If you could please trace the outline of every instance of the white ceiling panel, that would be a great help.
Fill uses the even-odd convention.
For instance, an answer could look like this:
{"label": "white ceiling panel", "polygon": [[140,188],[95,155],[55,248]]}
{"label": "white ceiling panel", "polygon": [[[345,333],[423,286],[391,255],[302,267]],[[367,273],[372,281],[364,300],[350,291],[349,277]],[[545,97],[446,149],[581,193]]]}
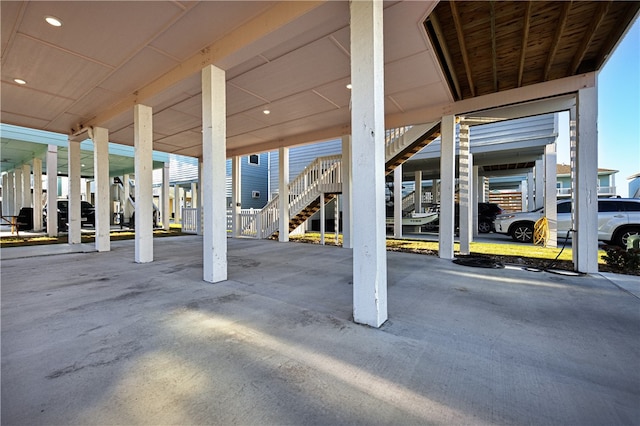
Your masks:
{"label": "white ceiling panel", "polygon": [[179,84],[177,84],[162,92],[146,100],[145,104],[152,107],[154,111],[164,110],[193,96],[187,92],[188,86],[184,81]]}
{"label": "white ceiling panel", "polygon": [[[266,105],[262,108],[255,108],[242,114],[258,121],[263,121],[270,124],[286,122],[328,111],[335,109],[337,108],[321,97],[311,92],[305,92],[282,99]],[[266,107],[271,113],[266,116],[263,112]]]}
{"label": "white ceiling panel", "polygon": [[307,52],[298,50],[240,76],[232,80],[234,84],[271,101],[340,79],[350,74],[350,64],[348,58],[327,38],[316,41],[306,47],[315,53],[311,55]]}
{"label": "white ceiling panel", "polygon": [[177,22],[168,30],[150,44],[177,58],[184,60],[194,54],[199,50],[211,44],[253,16],[257,15],[271,6],[273,2],[251,1],[202,1],[188,11],[186,15]]}
{"label": "white ceiling panel", "polygon": [[[426,36],[423,36],[424,29],[422,25],[428,14],[436,5],[438,1],[420,1],[418,2],[411,2],[397,3],[385,9],[384,14],[385,23],[390,22],[402,22],[402,24],[391,28],[385,24],[385,35],[384,39],[385,53],[385,62],[392,62],[398,59],[410,56],[429,48],[429,46]],[[391,37],[391,32],[393,32],[393,37]]]}
{"label": "white ceiling panel", "polygon": [[[58,46],[62,48],[113,66],[117,66],[141,48],[173,19],[182,13],[182,9],[171,2],[160,2],[128,1],[118,2],[116,8],[110,1],[86,1],[82,2],[70,1],[40,1],[28,3],[24,19],[20,28],[20,32]],[[52,27],[43,20],[46,15],[52,15],[62,20],[63,27]]]}
{"label": "white ceiling panel", "polygon": [[433,60],[430,53],[421,53],[394,62],[387,65],[385,69],[385,94],[390,95],[439,81],[439,76]]}
{"label": "white ceiling panel", "polygon": [[236,87],[232,84],[227,84],[227,88],[226,92],[227,96],[227,115],[232,115],[249,110],[256,107],[267,104],[265,101],[242,90]]}
{"label": "white ceiling panel", "polygon": [[[2,92],[1,102],[3,111],[24,116],[38,118],[49,121],[56,117],[72,104],[72,100],[62,98],[45,93],[23,86],[3,82],[2,83]],[[6,123],[4,115],[2,120]]]}
{"label": "white ceiling panel", "polygon": [[109,132],[109,141],[125,145],[134,146],[134,131],[133,126],[128,126],[121,129],[115,132]]}
{"label": "white ceiling panel", "polygon": [[315,13],[318,18],[309,23],[305,30],[295,37],[291,37],[286,42],[282,43],[277,46],[262,53],[262,55],[270,61],[274,60],[299,48],[331,34],[346,27],[348,32],[349,18],[349,7],[348,2],[341,2],[333,1],[328,3]]}
{"label": "white ceiling panel", "polygon": [[351,91],[346,87],[350,82],[350,78],[346,78],[316,88],[315,91],[340,107],[348,107],[350,102],[351,96]]}
{"label": "white ceiling panel", "polygon": [[[414,88],[403,92],[394,93],[393,98],[401,107],[404,111],[408,111],[422,107],[427,103],[431,105],[443,105],[450,101],[450,96],[448,91],[444,89],[441,84],[436,83],[418,88]],[[392,114],[392,111],[387,112]]]}
{"label": "white ceiling panel", "polygon": [[27,117],[22,115],[18,115],[10,112],[6,112],[2,111],[2,122],[4,123],[16,125],[25,127],[30,128],[41,129],[45,129],[49,121],[38,118],[32,117]]}
{"label": "white ceiling panel", "polygon": [[201,95],[197,95],[189,98],[171,107],[171,110],[175,111],[181,114],[186,114],[190,116],[197,119],[199,124],[201,124],[202,104],[202,100]]}
{"label": "white ceiling panel", "polygon": [[227,138],[232,137],[243,134],[253,132],[259,129],[263,129],[268,125],[263,121],[259,121],[248,117],[243,114],[239,114],[227,118]]}
{"label": "white ceiling panel", "polygon": [[140,52],[136,56],[121,67],[100,84],[100,87],[115,92],[126,94],[136,90],[165,73],[166,71],[175,67],[178,63],[153,49],[149,48],[145,48]]}
{"label": "white ceiling panel", "polygon": [[2,17],[2,25],[0,25],[0,37],[2,57],[5,57],[5,50],[11,37],[22,7],[26,5],[22,3],[18,2],[1,1],[0,4],[0,14]]}
{"label": "white ceiling panel", "polygon": [[84,120],[91,118],[99,112],[103,105],[112,105],[119,99],[120,95],[119,94],[98,87],[92,90],[78,101],[75,102],[68,112],[80,116]]}
{"label": "white ceiling panel", "polygon": [[[46,45],[18,35],[15,39],[13,49],[20,51],[20,55],[11,55],[3,64],[2,74],[4,78],[21,78],[27,81],[27,87],[66,97],[70,99],[77,99],[84,93],[90,90],[93,86],[107,75],[110,69],[98,64],[80,58],[60,50],[51,49]],[[46,73],[41,72],[46,69]]]}
{"label": "white ceiling panel", "polygon": [[168,109],[153,116],[153,127],[155,131],[165,135],[172,135],[196,127],[201,126],[201,118],[183,113],[172,109]]}

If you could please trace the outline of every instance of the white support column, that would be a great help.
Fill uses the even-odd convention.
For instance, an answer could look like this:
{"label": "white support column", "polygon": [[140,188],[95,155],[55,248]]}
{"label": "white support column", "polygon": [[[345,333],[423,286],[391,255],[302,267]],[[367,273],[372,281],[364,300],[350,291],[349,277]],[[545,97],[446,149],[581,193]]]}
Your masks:
{"label": "white support column", "polygon": [[2,216],[9,216],[9,193],[13,191],[13,184],[10,190],[9,183],[9,173],[2,174],[2,193],[3,197],[2,208]]}
{"label": "white support column", "polygon": [[289,204],[289,148],[280,148],[279,151],[279,242],[289,242],[289,223],[290,219]]}
{"label": "white support column", "polygon": [[470,244],[472,240],[473,217],[472,196],[471,188],[473,187],[472,174],[472,156],[470,153],[469,126],[461,123],[459,133],[459,231],[460,253],[464,255],[470,254]]}
{"label": "white support column", "polygon": [[576,161],[575,220],[573,247],[575,259],[574,264],[578,271],[589,273],[598,273],[598,233],[597,162],[598,155],[597,118],[597,102],[598,98],[597,87],[578,90],[576,105],[577,114],[576,121]]}
{"label": "white support column", "polygon": [[432,204],[436,204],[440,202],[439,196],[438,179],[433,178],[435,179],[432,179],[432,186],[431,190],[432,198]]}
{"label": "white support column", "polygon": [[[201,204],[200,213],[198,235],[204,235],[204,197],[203,193],[204,189],[203,184],[203,160],[201,157],[198,161],[198,180],[199,184],[198,189],[199,195],[199,199],[202,200],[200,204]],[[226,194],[225,196],[225,216],[226,214]],[[226,174],[226,167],[225,169],[225,176]],[[226,145],[226,138],[225,143]],[[226,228],[226,221],[225,226]]]}
{"label": "white support column", "polygon": [[232,159],[232,228],[232,235],[236,238],[241,236],[241,184],[241,156],[234,156]]}
{"label": "white support column", "polygon": [[342,138],[342,203],[343,239],[343,248],[353,249],[352,237],[353,233],[352,208],[353,204],[352,203],[352,170],[351,166],[352,152],[352,139],[351,135],[344,135]]}
{"label": "white support column", "polygon": [[394,184],[393,188],[394,206],[394,238],[402,238],[403,234],[402,231],[402,215],[403,211],[402,206],[403,197],[402,188],[402,166],[400,163],[394,170],[393,174]]}
{"label": "white support column", "polygon": [[133,212],[131,208],[130,199],[130,180],[131,178],[129,174],[124,174],[123,177],[123,201],[122,199],[123,205],[123,215],[129,222]]}
{"label": "white support column", "polygon": [[109,162],[109,134],[107,128],[94,127],[92,137],[94,148],[94,171],[95,193],[95,247],[98,252],[110,251],[110,214],[111,210],[110,191]]}
{"label": "white support column", "polygon": [[325,193],[320,193],[320,200],[319,198],[320,206],[320,243],[321,245],[325,245],[326,222],[326,212],[324,198]]}
{"label": "white support column", "polygon": [[46,224],[48,236],[55,237],[58,235],[58,225],[57,202],[57,146],[49,144],[46,159],[47,183],[47,222]]}
{"label": "white support column", "polygon": [[85,195],[86,201],[93,204],[92,202],[91,195],[91,180],[87,179],[85,179]]}
{"label": "white support column", "polygon": [[170,229],[170,216],[171,218],[170,207],[170,163],[164,163],[163,167],[162,178],[162,185],[161,208],[161,214],[163,229],[167,231]]}
{"label": "white support column", "polygon": [[68,142],[68,211],[68,244],[72,245],[81,243],[81,228],[82,224],[81,219],[81,162],[80,141],[69,139]]}
{"label": "white support column", "polygon": [[[479,236],[478,227],[478,202],[485,202],[484,197],[484,188],[483,183],[485,178],[479,175],[479,167],[474,165],[472,168],[473,171],[472,176],[472,183],[470,187],[472,188],[471,205],[472,211],[471,215],[472,219],[472,234],[473,238],[477,237]],[[473,155],[471,154],[471,162],[473,165]]]}
{"label": "white support column", "polygon": [[479,204],[479,202],[490,202],[486,195],[485,187],[486,183],[486,177],[479,174],[480,168],[479,166],[474,166],[474,177],[476,196],[476,200]]}
{"label": "white support column", "polygon": [[135,263],[147,263],[153,261],[153,203],[152,172],[153,158],[152,160],[153,137],[152,108],[138,103],[134,108],[134,163],[136,184],[135,185]]}
{"label": "white support column", "polygon": [[32,207],[31,182],[31,168],[30,164],[24,164],[22,167],[22,181],[23,179],[22,188],[23,188],[22,195],[22,207]]}
{"label": "white support column", "polygon": [[21,167],[14,169],[14,185],[15,189],[14,202],[14,211],[13,215],[18,215],[20,211],[23,206],[22,204],[23,200],[23,188],[22,169]]}
{"label": "white support column", "polygon": [[182,224],[182,209],[184,206],[184,191],[182,186],[176,185],[175,190],[175,200],[174,200],[176,204],[175,213],[174,219],[175,223],[179,223]]}
{"label": "white support column", "polygon": [[440,190],[439,240],[439,257],[445,259],[454,259],[454,222],[455,174],[455,116],[450,115],[442,117],[441,128]]}
{"label": "white support column", "polygon": [[546,243],[546,247],[557,247],[557,206],[556,165],[557,161],[556,150],[556,144],[552,143],[545,146],[545,203],[544,207],[545,215],[547,219],[549,228],[549,239]]}
{"label": "white support column", "polygon": [[415,174],[414,202],[414,211],[417,213],[423,213],[422,202],[422,171],[416,171]]}
{"label": "white support column", "polygon": [[203,253],[204,264],[203,273],[205,281],[213,283],[227,280],[227,236],[226,213],[226,92],[225,71],[210,65],[202,69],[203,155],[202,181],[204,220]]}
{"label": "white support column", "polygon": [[520,190],[522,195],[521,198],[521,211],[528,211],[527,205],[527,199],[529,196],[529,190],[527,184],[528,180],[522,180],[520,186]]}
{"label": "white support column", "polygon": [[387,319],[387,281],[384,176],[385,160],[384,129],[383,5],[381,1],[351,1],[350,5],[352,110],[351,114],[353,143],[351,164],[353,180],[359,187],[352,195],[353,217],[359,217],[353,224],[353,305],[355,322],[380,327]]}
{"label": "white support column", "polygon": [[536,209],[540,208],[544,206],[544,158],[536,160],[535,165],[534,175],[535,191],[535,207]]}
{"label": "white support column", "polygon": [[334,208],[334,242],[335,246],[338,246],[339,242],[340,224],[340,209],[339,196],[335,196]]}
{"label": "white support column", "polygon": [[527,200],[526,211],[531,211],[535,210],[535,186],[533,170],[530,170],[527,175]]}
{"label": "white support column", "polygon": [[191,198],[191,208],[197,208],[198,206],[198,186],[197,182],[193,182],[190,184]]}

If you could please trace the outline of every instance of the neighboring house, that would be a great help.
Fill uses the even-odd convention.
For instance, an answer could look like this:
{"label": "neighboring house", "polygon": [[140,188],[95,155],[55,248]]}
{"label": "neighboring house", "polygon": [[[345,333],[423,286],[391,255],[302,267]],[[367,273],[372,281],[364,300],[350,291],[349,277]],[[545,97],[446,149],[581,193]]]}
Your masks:
{"label": "neighboring house", "polygon": [[629,180],[628,189],[628,193],[630,198],[640,198],[640,173],[637,173],[627,178]]}
{"label": "neighboring house", "polygon": [[[243,209],[260,209],[268,202],[269,196],[268,182],[269,152],[241,157],[241,203]],[[169,158],[170,166],[170,183],[173,189],[173,197],[175,197],[175,188],[182,188],[185,193],[184,198],[181,202],[183,207],[192,207],[191,184],[198,182],[198,158],[170,154]],[[226,182],[227,206],[231,208],[231,188],[232,162],[230,158],[226,162]],[[153,182],[155,188],[154,192],[159,192],[154,196],[159,196],[160,187],[162,183],[162,170],[155,170]]]}
{"label": "neighboring house", "polygon": [[[598,168],[598,197],[603,198],[616,196],[615,174],[618,173],[618,170]],[[570,165],[562,164],[558,164],[556,168],[557,172],[557,198],[569,198],[571,195],[571,169]]]}

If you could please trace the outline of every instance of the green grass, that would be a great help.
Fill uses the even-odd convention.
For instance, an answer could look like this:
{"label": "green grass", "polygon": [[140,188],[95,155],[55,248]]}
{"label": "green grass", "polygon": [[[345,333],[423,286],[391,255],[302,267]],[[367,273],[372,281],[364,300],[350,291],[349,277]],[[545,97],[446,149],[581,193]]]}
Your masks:
{"label": "green grass", "polygon": [[[11,247],[37,245],[54,244],[67,243],[69,238],[65,235],[56,237],[51,237],[45,236],[20,237],[16,236],[9,236],[0,238],[0,247]],[[111,241],[132,239],[135,238],[135,232],[132,230],[111,230],[110,237]],[[187,235],[182,233],[180,227],[176,228],[172,226],[168,232],[162,229],[153,230],[154,238],[168,237],[172,236]],[[95,241],[95,234],[81,234],[81,243],[90,243]]]}
{"label": "green grass", "polygon": [[[497,256],[506,256],[518,258],[527,258],[547,260],[554,260],[562,248],[554,248],[538,246],[531,244],[500,244],[480,242],[474,242],[470,244],[471,253],[475,254]],[[435,242],[407,239],[399,239],[387,238],[386,243],[387,249],[392,250],[414,252],[422,252],[426,254],[437,254],[439,244]],[[319,244],[320,238],[320,234],[315,232],[311,232],[303,235],[293,235],[289,237],[291,241],[305,242]],[[557,259],[564,261],[572,261],[572,248],[565,248]],[[335,235],[332,233],[325,233],[325,243],[328,245],[333,245],[335,241]],[[602,250],[598,250],[599,264],[605,264],[603,257],[606,253]],[[454,252],[459,254],[459,243],[454,243]],[[339,245],[342,245],[342,236],[339,234]]]}

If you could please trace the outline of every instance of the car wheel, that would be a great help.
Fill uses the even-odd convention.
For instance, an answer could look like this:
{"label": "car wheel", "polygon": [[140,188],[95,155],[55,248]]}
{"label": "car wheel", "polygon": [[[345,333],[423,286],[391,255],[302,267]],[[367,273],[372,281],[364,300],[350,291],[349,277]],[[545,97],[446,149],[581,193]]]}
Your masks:
{"label": "car wheel", "polygon": [[511,234],[512,238],[516,241],[525,243],[529,243],[533,241],[533,234],[534,230],[532,224],[525,223],[521,223],[514,226]]}
{"label": "car wheel", "polygon": [[640,228],[636,227],[628,227],[616,232],[615,239],[614,237],[613,243],[623,248],[626,248],[629,237],[636,235],[640,235]]}
{"label": "car wheel", "polygon": [[481,233],[489,233],[492,229],[491,223],[486,221],[482,221],[478,223],[478,232]]}

